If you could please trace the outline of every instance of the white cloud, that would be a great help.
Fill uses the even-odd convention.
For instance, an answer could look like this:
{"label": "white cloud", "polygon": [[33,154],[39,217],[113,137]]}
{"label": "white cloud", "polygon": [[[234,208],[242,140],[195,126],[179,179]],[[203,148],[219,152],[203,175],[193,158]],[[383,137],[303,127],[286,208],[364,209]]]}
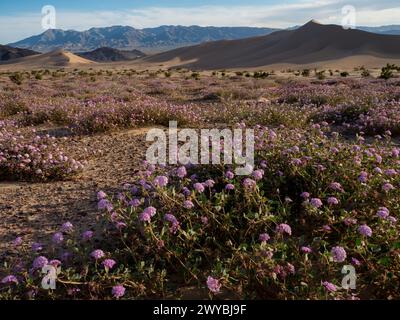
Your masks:
{"label": "white cloud", "polygon": [[[340,23],[342,18],[341,13],[341,8],[348,4],[355,6],[357,13],[357,25],[383,25],[399,23],[400,5],[397,0],[388,0],[379,2],[362,0],[303,0],[296,3],[287,4],[256,6],[246,5],[236,6],[203,6],[188,8],[151,7],[121,11],[103,11],[83,12],[57,11],[57,28],[66,29],[86,30],[92,27],[98,27],[116,25],[128,25],[139,28],[150,27],[168,24],[174,25],[229,26],[243,26],[276,27],[283,28],[304,23],[311,19],[317,19],[324,23]],[[17,16],[0,16],[0,42],[6,43],[14,41],[43,32],[41,25],[41,13],[23,13]]]}

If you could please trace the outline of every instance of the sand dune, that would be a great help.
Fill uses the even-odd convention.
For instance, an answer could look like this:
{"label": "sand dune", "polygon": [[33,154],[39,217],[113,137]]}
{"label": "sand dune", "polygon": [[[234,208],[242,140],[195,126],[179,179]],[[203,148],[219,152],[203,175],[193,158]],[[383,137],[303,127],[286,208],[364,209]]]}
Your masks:
{"label": "sand dune", "polygon": [[86,65],[91,64],[95,64],[95,62],[88,60],[66,51],[61,49],[59,49],[48,53],[31,56],[10,60],[5,63],[0,64],[0,68],[13,70],[14,69],[46,68],[57,67],[70,67]]}
{"label": "sand dune", "polygon": [[[349,67],[364,65],[378,66],[390,62],[400,62],[400,36],[374,34],[358,30],[345,30],[340,26],[319,24],[313,20],[298,29],[281,31],[265,36],[238,40],[209,42],[199,45],[174,50],[145,58],[143,61],[149,63],[162,63],[172,66],[182,66],[203,69],[238,68],[252,68],[264,66],[280,65],[293,66],[306,65],[310,66],[315,65],[321,66],[327,64],[334,66],[342,61]],[[351,57],[362,57],[362,62]]]}

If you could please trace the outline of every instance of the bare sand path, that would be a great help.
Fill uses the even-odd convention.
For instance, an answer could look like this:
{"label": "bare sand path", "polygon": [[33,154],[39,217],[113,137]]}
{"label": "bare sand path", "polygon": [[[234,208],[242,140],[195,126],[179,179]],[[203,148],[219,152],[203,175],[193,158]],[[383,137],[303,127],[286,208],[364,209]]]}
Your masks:
{"label": "bare sand path", "polygon": [[[10,253],[10,245],[16,236],[23,236],[27,246],[33,241],[47,241],[50,235],[56,231],[63,222],[70,221],[80,230],[85,230],[94,225],[96,213],[96,194],[100,189],[110,193],[118,190],[123,183],[131,181],[136,171],[145,157],[145,134],[148,129],[142,128],[113,133],[92,136],[74,137],[75,143],[79,150],[83,147],[88,149],[93,155],[89,158],[89,162],[82,174],[72,180],[47,183],[0,183],[0,257]],[[68,138],[65,143],[69,143]]]}

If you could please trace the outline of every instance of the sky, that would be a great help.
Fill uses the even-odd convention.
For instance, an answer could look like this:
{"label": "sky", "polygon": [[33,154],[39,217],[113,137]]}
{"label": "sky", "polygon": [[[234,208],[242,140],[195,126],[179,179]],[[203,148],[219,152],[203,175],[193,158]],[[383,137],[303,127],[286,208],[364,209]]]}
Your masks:
{"label": "sky", "polygon": [[154,27],[162,25],[236,26],[247,26],[284,28],[303,24],[310,20],[315,19],[322,23],[329,23],[340,24],[346,13],[341,12],[344,6],[353,6],[355,10],[355,21],[357,26],[377,26],[393,24],[400,24],[400,0],[258,0],[206,0],[202,1],[186,0],[167,1],[163,0],[145,0],[141,1],[133,0],[49,0],[45,1],[35,0],[18,0],[10,1],[0,0],[0,43],[5,44],[44,32],[42,8],[47,5],[55,7],[55,28],[63,29],[86,30],[92,27],[102,27],[116,25],[127,25],[137,28]]}

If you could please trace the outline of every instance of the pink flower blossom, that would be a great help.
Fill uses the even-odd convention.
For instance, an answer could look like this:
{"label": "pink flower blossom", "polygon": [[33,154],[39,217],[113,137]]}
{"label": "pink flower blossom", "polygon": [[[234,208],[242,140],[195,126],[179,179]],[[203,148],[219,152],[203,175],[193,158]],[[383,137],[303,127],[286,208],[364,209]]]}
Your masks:
{"label": "pink flower blossom", "polygon": [[207,286],[210,291],[216,294],[220,292],[221,285],[219,281],[219,280],[216,279],[210,276],[207,279]]}

